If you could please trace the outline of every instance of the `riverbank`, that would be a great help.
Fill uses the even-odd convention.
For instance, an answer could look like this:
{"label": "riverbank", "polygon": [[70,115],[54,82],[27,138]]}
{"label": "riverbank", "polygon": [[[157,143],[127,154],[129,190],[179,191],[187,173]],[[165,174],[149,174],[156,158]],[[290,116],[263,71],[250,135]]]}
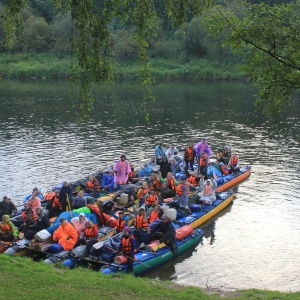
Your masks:
{"label": "riverbank", "polygon": [[121,297],[125,300],[140,299],[169,299],[205,299],[209,300],[218,299],[234,299],[238,300],[253,299],[277,299],[294,300],[299,299],[300,293],[283,293],[275,291],[247,290],[231,292],[225,292],[221,290],[209,289],[205,291],[195,287],[181,286],[168,281],[162,281],[118,274],[114,275],[104,275],[97,272],[86,269],[79,268],[74,270],[64,269],[40,262],[33,262],[30,258],[12,257],[5,255],[1,255],[1,276],[3,284],[0,290],[0,299],[14,298],[18,300],[32,298],[39,299],[116,299]]}
{"label": "riverbank", "polygon": [[[175,59],[149,59],[151,75],[155,80],[164,79],[168,80],[173,79],[186,79],[190,78],[197,79],[209,79],[230,80],[243,79],[247,76],[239,64],[231,64],[225,63],[221,64],[204,59],[194,59],[187,62],[180,62]],[[46,54],[29,54],[1,54],[0,59],[0,74],[2,78],[16,79],[29,78],[45,78],[49,79],[62,78],[71,78],[71,57],[58,57],[54,55]],[[140,67],[139,62],[133,61],[134,62],[113,63],[113,73],[115,78],[126,79],[138,79],[140,75]]]}

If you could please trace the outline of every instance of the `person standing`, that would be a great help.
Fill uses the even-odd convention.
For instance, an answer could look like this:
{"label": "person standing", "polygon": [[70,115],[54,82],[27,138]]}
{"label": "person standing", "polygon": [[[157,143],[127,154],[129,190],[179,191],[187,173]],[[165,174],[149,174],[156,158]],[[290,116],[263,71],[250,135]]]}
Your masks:
{"label": "person standing", "polygon": [[164,157],[168,157],[167,156],[163,147],[163,143],[161,141],[156,147],[154,152],[155,156],[155,158],[156,160]]}
{"label": "person standing", "polygon": [[[66,211],[67,207],[68,204],[71,204],[72,196],[72,189],[69,183],[69,180],[65,180],[59,194],[59,198],[62,206],[62,210],[63,212]],[[69,203],[68,202],[69,200]]]}
{"label": "person standing", "polygon": [[186,166],[187,170],[188,169],[190,168],[193,172],[194,168],[194,163],[196,155],[196,152],[194,148],[194,145],[191,141],[188,146],[185,150],[184,155],[184,159]]}
{"label": "person standing", "polygon": [[188,197],[189,185],[187,182],[187,176],[184,174],[183,173],[180,177],[180,183],[177,188],[176,193],[178,201],[180,208],[183,208],[188,211],[189,214],[191,214],[191,211],[188,205]]}
{"label": "person standing", "polygon": [[128,176],[131,171],[130,165],[128,161],[127,162],[126,157],[123,153],[120,157],[120,158],[116,163],[114,167],[114,189],[116,190],[118,186],[122,183],[122,184],[126,184],[128,180]]}

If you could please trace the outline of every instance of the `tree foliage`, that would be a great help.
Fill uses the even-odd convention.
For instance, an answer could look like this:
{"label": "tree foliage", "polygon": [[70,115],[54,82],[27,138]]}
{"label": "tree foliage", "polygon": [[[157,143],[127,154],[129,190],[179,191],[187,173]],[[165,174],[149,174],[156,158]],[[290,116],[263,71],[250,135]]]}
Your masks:
{"label": "tree foliage", "polygon": [[259,84],[260,90],[256,104],[263,107],[266,114],[271,115],[280,112],[288,106],[291,100],[291,94],[293,90],[300,88],[300,53],[298,49],[300,42],[300,21],[299,17],[300,7],[300,0],[294,3],[274,5],[270,6],[263,3],[257,4],[250,4],[246,2],[229,1],[227,6],[214,6],[206,20],[211,32],[217,37],[221,32],[226,32],[225,45],[230,45],[236,53],[247,53],[248,57],[246,68],[252,80]]}

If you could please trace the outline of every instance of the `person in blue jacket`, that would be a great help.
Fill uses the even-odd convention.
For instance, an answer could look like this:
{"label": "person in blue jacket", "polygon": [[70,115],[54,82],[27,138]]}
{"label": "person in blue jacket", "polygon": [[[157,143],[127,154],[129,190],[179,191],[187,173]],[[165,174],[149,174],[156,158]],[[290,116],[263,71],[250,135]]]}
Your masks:
{"label": "person in blue jacket", "polygon": [[163,147],[163,143],[161,142],[156,146],[155,151],[155,159],[161,158],[163,157],[167,157],[167,156]]}
{"label": "person in blue jacket", "polygon": [[28,199],[32,197],[32,194],[35,194],[33,193],[37,194],[37,195],[40,199],[41,201],[45,199],[44,198],[42,192],[36,187],[34,187],[32,193],[24,197],[23,202],[24,203],[28,201]]}
{"label": "person in blue jacket", "polygon": [[140,177],[150,177],[151,175],[152,170],[150,166],[146,163],[145,163],[143,167],[140,169],[139,174]]}
{"label": "person in blue jacket", "polygon": [[108,188],[110,192],[113,192],[114,188],[114,177],[113,172],[114,171],[110,170],[109,169],[108,174],[103,174],[102,183],[102,187],[104,190],[108,190]]}

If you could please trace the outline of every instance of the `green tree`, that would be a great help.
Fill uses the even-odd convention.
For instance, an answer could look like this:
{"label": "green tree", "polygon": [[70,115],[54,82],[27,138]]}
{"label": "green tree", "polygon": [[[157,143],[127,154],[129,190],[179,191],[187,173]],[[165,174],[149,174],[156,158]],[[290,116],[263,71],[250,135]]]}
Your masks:
{"label": "green tree", "polygon": [[253,81],[259,85],[260,91],[256,103],[258,107],[263,107],[263,111],[269,116],[282,111],[290,104],[291,100],[292,91],[300,88],[300,53],[298,50],[300,42],[300,21],[299,17],[300,9],[300,0],[293,3],[270,6],[263,3],[257,4],[250,4],[246,2],[236,1],[229,1],[227,6],[216,5],[210,12],[206,19],[208,25],[211,33],[218,37],[222,32],[226,32],[224,44],[231,46],[235,53],[243,53],[247,55],[248,59],[245,67]]}

